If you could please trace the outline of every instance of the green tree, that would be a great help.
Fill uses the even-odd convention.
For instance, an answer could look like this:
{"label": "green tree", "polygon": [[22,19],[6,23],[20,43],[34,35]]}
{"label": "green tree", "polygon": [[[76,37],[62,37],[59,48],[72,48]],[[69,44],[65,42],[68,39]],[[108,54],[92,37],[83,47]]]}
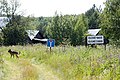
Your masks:
{"label": "green tree", "polygon": [[48,29],[49,31],[48,27],[49,29],[49,25],[50,27],[52,23],[52,19],[54,18],[50,17],[41,17],[37,18],[37,21],[36,21],[38,24],[36,28],[36,29],[41,31],[41,32],[44,36],[48,35],[49,38],[49,36],[48,31],[49,33]]}
{"label": "green tree", "polygon": [[82,15],[79,15],[79,17],[75,26],[74,31],[73,37],[75,37],[71,39],[73,39],[73,43],[72,41],[73,45],[81,45],[83,43],[84,39],[84,35],[87,29],[88,23],[87,24],[87,19],[84,14],[80,14]]}
{"label": "green tree", "polygon": [[[4,40],[4,44],[7,45],[16,45],[21,44],[21,45],[25,44],[27,39],[27,35],[24,25],[23,26],[22,21],[20,15],[18,18],[16,15],[15,19],[17,20],[13,20],[12,23],[8,23],[4,29],[3,28]],[[14,24],[11,26],[9,25]]]}
{"label": "green tree", "polygon": [[52,38],[54,38],[55,39],[57,44],[61,44],[61,43],[65,44],[69,44],[71,41],[70,42],[71,38],[71,37],[73,29],[73,25],[72,21],[73,17],[68,15],[64,15],[63,17],[63,15],[59,15],[56,13],[55,18],[54,16],[52,24],[51,27],[50,31],[51,29]]}
{"label": "green tree", "polygon": [[105,4],[105,8],[102,14],[101,15],[101,22],[100,26],[102,29],[102,33],[111,40],[113,44],[118,45],[120,45],[120,32],[119,34],[120,30],[120,0],[107,0]]}
{"label": "green tree", "polygon": [[2,14],[4,14],[9,18],[9,22],[6,26],[6,27],[2,29],[4,41],[5,46],[6,45],[11,45],[24,44],[27,36],[26,37],[25,25],[27,25],[23,23],[23,20],[21,16],[16,14],[16,12],[18,9],[20,5],[18,1],[16,0],[10,0],[10,4],[7,0],[4,0],[0,2],[1,4],[1,8],[0,8],[2,12]]}
{"label": "green tree", "polygon": [[78,15],[60,15],[56,14],[56,15],[53,19],[53,21],[51,27],[46,30],[52,30],[48,32],[51,32],[51,37],[55,39],[57,44],[61,44],[61,43],[65,44],[80,45],[82,44],[84,37],[84,35],[87,29],[88,24],[87,19],[84,14]]}
{"label": "green tree", "polygon": [[1,6],[0,4],[0,10],[2,14],[7,16],[8,18],[12,18],[13,20],[14,16],[15,14],[16,16],[16,12],[20,6],[20,2],[19,4],[18,0],[14,0],[6,1],[8,0],[4,0],[0,1]]}
{"label": "green tree", "polygon": [[100,14],[99,10],[95,5],[95,3],[92,8],[88,10],[85,14],[88,19],[88,28],[91,29],[95,29],[99,28],[99,14]]}
{"label": "green tree", "polygon": [[3,36],[3,34],[0,29],[0,45],[3,45],[3,40],[4,42]]}
{"label": "green tree", "polygon": [[54,16],[53,21],[51,27],[51,37],[56,40],[56,44],[60,44],[62,37],[62,33],[61,29],[62,31],[61,26],[62,28],[60,18],[58,14],[56,12],[55,14],[55,18]]}

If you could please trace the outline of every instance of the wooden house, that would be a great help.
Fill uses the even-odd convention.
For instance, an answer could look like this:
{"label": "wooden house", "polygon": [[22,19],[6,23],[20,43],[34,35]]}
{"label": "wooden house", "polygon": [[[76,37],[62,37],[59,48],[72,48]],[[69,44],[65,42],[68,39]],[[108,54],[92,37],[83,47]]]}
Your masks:
{"label": "wooden house", "polygon": [[47,40],[40,31],[36,30],[28,30],[26,31],[28,35],[28,43],[40,43],[44,44],[48,41]]}

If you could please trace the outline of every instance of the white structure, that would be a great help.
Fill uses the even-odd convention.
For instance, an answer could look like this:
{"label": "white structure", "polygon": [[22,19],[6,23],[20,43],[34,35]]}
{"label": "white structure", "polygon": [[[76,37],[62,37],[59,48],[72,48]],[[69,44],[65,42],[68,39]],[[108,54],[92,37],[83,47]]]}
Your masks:
{"label": "white structure", "polygon": [[34,40],[41,41],[46,41],[46,43],[48,39],[42,39],[34,38]]}
{"label": "white structure", "polygon": [[103,44],[104,42],[104,37],[101,35],[97,36],[87,36],[87,44]]}
{"label": "white structure", "polygon": [[88,30],[88,34],[92,35],[91,36],[87,36],[87,44],[103,44],[104,42],[104,36],[102,35],[97,35],[101,29],[90,29]]}
{"label": "white structure", "polygon": [[28,35],[31,40],[34,39],[34,38],[38,33],[40,31],[36,30],[26,30],[26,31]]}
{"label": "white structure", "polygon": [[94,36],[98,34],[101,29],[89,29],[88,32],[88,34],[93,35],[94,35]]}
{"label": "white structure", "polygon": [[10,20],[6,17],[0,17],[0,26],[1,28],[6,26],[6,25],[9,21]]}

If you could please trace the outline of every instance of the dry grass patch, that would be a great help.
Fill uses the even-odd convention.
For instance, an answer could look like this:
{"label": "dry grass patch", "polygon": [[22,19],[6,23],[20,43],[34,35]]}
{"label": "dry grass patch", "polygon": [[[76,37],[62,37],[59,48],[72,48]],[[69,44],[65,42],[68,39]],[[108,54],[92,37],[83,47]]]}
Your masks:
{"label": "dry grass patch", "polygon": [[23,80],[38,80],[39,76],[38,72],[36,68],[36,67],[33,66],[29,61],[25,60],[21,60],[20,64],[22,68],[22,76]]}

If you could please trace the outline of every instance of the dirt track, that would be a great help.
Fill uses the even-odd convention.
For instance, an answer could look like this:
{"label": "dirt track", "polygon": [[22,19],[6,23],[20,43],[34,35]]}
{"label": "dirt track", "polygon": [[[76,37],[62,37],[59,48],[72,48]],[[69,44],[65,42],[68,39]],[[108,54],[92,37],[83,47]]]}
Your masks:
{"label": "dirt track", "polygon": [[[23,68],[30,66],[31,64],[32,68],[30,69],[34,69],[32,71],[35,69],[37,71],[34,71],[34,74],[38,75],[38,76],[37,80],[62,80],[58,78],[60,77],[58,77],[54,74],[53,73],[51,69],[49,68],[47,68],[49,67],[44,64],[35,64],[28,62],[28,60],[22,60],[20,59],[15,62],[10,61],[12,60],[8,61],[5,61],[5,63],[8,67],[8,72],[4,79],[7,80],[26,80],[24,77],[23,72],[26,72],[24,71],[25,69]],[[21,63],[25,63],[25,61],[26,61],[30,64],[28,65],[24,64],[26,65],[22,64],[21,66]],[[35,80],[33,79],[29,79],[31,78],[27,79],[28,80]],[[28,67],[27,69],[29,69]]]}

